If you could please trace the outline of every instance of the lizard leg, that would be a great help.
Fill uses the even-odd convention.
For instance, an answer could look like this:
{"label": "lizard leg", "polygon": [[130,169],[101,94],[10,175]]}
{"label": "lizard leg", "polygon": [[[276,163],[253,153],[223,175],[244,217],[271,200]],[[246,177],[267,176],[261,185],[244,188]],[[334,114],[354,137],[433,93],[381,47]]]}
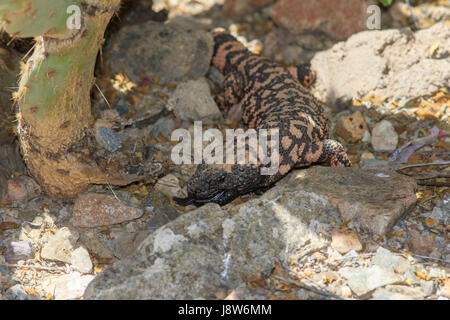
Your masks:
{"label": "lizard leg", "polygon": [[242,74],[238,72],[234,71],[235,72],[228,73],[225,78],[223,84],[224,88],[225,102],[219,105],[219,107],[222,111],[227,112],[231,109],[232,106],[240,102],[243,95],[244,80]]}
{"label": "lizard leg", "polygon": [[295,79],[297,79],[303,86],[307,88],[311,86],[314,82],[316,77],[314,72],[310,69],[310,65],[309,63],[305,63],[300,65],[288,67],[287,69]]}
{"label": "lizard leg", "polygon": [[322,152],[321,156],[319,157],[318,162],[323,162],[327,163],[331,166],[342,166],[349,167],[351,166],[351,162],[348,157],[342,145],[338,142],[330,139],[326,139],[321,141],[323,145]]}

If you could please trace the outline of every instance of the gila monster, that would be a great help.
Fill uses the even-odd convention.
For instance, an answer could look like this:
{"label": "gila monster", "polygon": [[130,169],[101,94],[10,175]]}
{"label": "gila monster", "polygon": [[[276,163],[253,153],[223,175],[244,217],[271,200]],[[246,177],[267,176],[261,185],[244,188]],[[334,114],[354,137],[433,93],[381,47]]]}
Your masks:
{"label": "gila monster", "polygon": [[214,49],[212,64],[224,74],[225,103],[219,107],[226,112],[235,104],[241,102],[243,122],[246,128],[267,129],[275,128],[279,130],[279,169],[274,175],[260,175],[261,164],[235,164],[231,165],[209,164],[201,164],[197,166],[196,171],[187,184],[188,197],[184,199],[176,198],[176,202],[182,205],[192,204],[201,205],[208,202],[213,202],[223,205],[243,194],[268,188],[288,173],[292,168],[307,166],[313,163],[326,163],[332,166],[352,166],[340,142],[328,139],[328,121],[321,105],[306,89],[314,79],[313,74],[303,66],[286,69],[266,58],[253,54],[233,36],[221,29],[216,29],[212,32],[214,39]]}

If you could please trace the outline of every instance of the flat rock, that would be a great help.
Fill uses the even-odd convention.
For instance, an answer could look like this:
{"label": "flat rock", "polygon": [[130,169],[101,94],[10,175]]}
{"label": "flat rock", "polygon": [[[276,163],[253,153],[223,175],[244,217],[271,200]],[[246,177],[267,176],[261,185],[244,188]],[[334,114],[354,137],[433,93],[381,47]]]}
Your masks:
{"label": "flat rock", "polygon": [[221,118],[221,113],[218,107],[212,97],[208,83],[204,78],[200,79],[187,81],[179,84],[169,99],[167,106],[168,109],[174,112],[175,116],[180,119],[193,121],[197,120],[210,121]]}
{"label": "flat rock", "polygon": [[404,273],[408,270],[409,266],[408,261],[404,258],[395,254],[388,250],[382,247],[379,247],[376,252],[376,254],[372,260],[373,265],[376,265],[380,267],[389,269],[394,271],[398,273]]}
{"label": "flat rock", "polygon": [[111,39],[106,47],[105,52],[109,59],[112,70],[116,73],[124,70],[134,83],[138,83],[142,75],[158,76],[164,81],[181,81],[190,78],[196,78],[204,76],[208,70],[213,50],[213,40],[211,35],[205,31],[197,28],[187,27],[183,24],[171,23],[166,24],[149,21],[144,23],[127,26],[123,28]]}
{"label": "flat rock", "polygon": [[340,274],[344,276],[348,280],[348,284],[351,289],[354,293],[360,297],[364,297],[371,293],[374,289],[390,284],[398,283],[402,281],[402,277],[396,274],[391,270],[377,266],[373,266],[366,269],[349,268],[347,267],[341,269]]}
{"label": "flat rock", "polygon": [[71,222],[74,226],[83,227],[92,227],[116,224],[131,220],[137,219],[143,215],[143,210],[134,205],[123,200],[118,200],[112,195],[91,193],[81,195],[76,199],[73,210],[73,215]]}
{"label": "flat rock", "polygon": [[64,262],[70,264],[72,261],[72,252],[74,251],[74,247],[80,235],[75,231],[70,231],[68,227],[64,227],[59,230],[52,236],[49,239],[44,245],[41,251],[41,257],[46,260],[52,260]]}
{"label": "flat rock", "polygon": [[43,291],[47,293],[52,294],[55,300],[71,300],[78,299],[82,298],[83,293],[89,283],[93,280],[94,276],[92,275],[83,275],[78,272],[72,272],[72,273],[63,275],[49,276],[42,282],[41,286]]}
{"label": "flat rock", "polygon": [[397,285],[389,285],[384,288],[377,288],[373,294],[372,300],[424,300],[424,295],[420,289],[416,288],[412,288],[407,286]]}
{"label": "flat rock", "polygon": [[309,1],[287,0],[279,0],[271,8],[271,16],[275,23],[279,25],[293,33],[299,33],[315,31],[319,31],[325,33],[331,37],[340,40],[345,39],[354,33],[361,31],[366,29],[367,11],[367,3],[361,0],[335,1],[321,0]]}
{"label": "flat rock", "polygon": [[[84,295],[84,299],[179,299],[214,298],[214,293],[235,288],[241,285],[244,277],[249,279],[253,276],[269,275],[276,261],[284,261],[330,244],[331,228],[343,225],[342,215],[360,223],[360,227],[369,231],[382,233],[411,205],[415,203],[414,183],[411,179],[398,175],[385,180],[375,176],[376,171],[347,168],[316,167],[294,171],[262,196],[236,206],[231,204],[223,207],[211,203],[182,215],[158,229],[141,242],[134,253],[108,267],[91,282]],[[396,282],[398,276],[392,271],[375,266],[371,270],[376,272],[377,278],[369,278],[368,288],[375,289],[380,283],[384,285]]]}
{"label": "flat rock", "polygon": [[417,200],[415,193],[416,185],[415,180],[395,172],[378,169],[332,168],[315,166],[310,169],[294,171],[288,178],[302,185],[304,189],[325,197],[336,206],[343,220],[349,221],[373,235],[384,236],[401,215],[413,208]]}
{"label": "flat rock", "polygon": [[[331,104],[348,101],[372,94],[377,97],[381,96],[386,98],[401,97],[412,99],[432,94],[441,88],[450,87],[450,60],[445,58],[450,55],[450,26],[444,22],[440,22],[427,29],[412,32],[408,29],[373,31],[364,31],[352,36],[345,42],[338,43],[328,50],[317,53],[311,61],[311,67],[317,74],[314,94],[321,100]],[[430,56],[430,47],[435,43],[440,43],[436,51]]]}

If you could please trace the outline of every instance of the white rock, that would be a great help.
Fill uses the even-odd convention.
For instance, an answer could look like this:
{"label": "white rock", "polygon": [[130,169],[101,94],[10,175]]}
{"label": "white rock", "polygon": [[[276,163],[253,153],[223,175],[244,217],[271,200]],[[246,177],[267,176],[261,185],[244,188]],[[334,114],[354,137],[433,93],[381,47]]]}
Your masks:
{"label": "white rock", "polygon": [[72,252],[71,259],[71,263],[76,269],[82,273],[89,273],[93,270],[92,269],[93,266],[88,252],[84,247],[80,247],[78,248]]}
{"label": "white rock", "polygon": [[377,288],[382,287],[389,284],[397,283],[402,281],[402,277],[396,274],[391,270],[377,266],[376,265],[369,268],[363,270],[351,268],[341,268],[341,274],[348,280],[348,284],[351,289],[355,293],[359,296],[364,296],[369,293],[373,290]]}
{"label": "white rock", "polygon": [[57,231],[55,235],[51,236],[47,243],[43,247],[41,253],[41,257],[46,260],[54,260],[69,263],[71,263],[72,259],[72,253],[74,250],[74,246],[79,237],[78,233],[74,231],[70,231],[67,227],[65,227]]}
{"label": "white rock", "polygon": [[[450,41],[450,28],[442,21],[428,28],[414,32],[395,29],[377,31],[373,30],[361,32],[353,35],[346,41],[338,43],[328,50],[318,52],[311,61],[311,67],[317,74],[317,79],[315,85],[315,95],[323,101],[333,104],[341,100],[346,101],[363,96],[368,96],[372,94],[377,97],[381,96],[386,98],[405,97],[412,99],[426,95],[430,95],[442,87],[448,87],[450,82],[450,61],[441,57],[449,55]],[[439,43],[439,47],[434,58],[429,57],[430,46],[437,42]]]}
{"label": "white rock", "polygon": [[55,300],[67,300],[80,299],[89,283],[94,279],[94,275],[83,275],[78,272],[74,272],[69,274],[63,275],[51,276],[45,279],[42,284],[44,291],[53,295]]}
{"label": "white rock", "polygon": [[393,126],[390,122],[386,120],[382,120],[373,128],[372,133],[371,144],[375,151],[386,152],[390,152],[394,151],[397,146],[398,142],[398,135],[395,130]]}
{"label": "white rock", "polygon": [[379,247],[372,261],[373,264],[381,267],[390,269],[398,273],[403,273],[407,271],[409,267],[407,260],[400,256],[396,255],[390,251],[382,247]]}
{"label": "white rock", "polygon": [[385,288],[377,288],[373,294],[373,300],[423,300],[424,296],[422,292],[417,288],[412,288],[407,286],[397,285],[390,285]]}

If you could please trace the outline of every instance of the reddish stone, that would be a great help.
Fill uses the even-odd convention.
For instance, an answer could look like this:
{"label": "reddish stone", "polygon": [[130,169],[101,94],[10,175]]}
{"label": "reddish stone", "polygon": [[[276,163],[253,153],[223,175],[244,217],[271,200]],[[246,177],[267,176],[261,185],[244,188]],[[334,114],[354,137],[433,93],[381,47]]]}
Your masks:
{"label": "reddish stone", "polygon": [[39,192],[39,188],[36,182],[32,178],[25,176],[20,176],[22,177],[17,177],[9,179],[7,183],[7,200],[16,201],[24,201],[33,197]]}
{"label": "reddish stone", "polygon": [[411,241],[411,251],[412,251],[417,254],[422,255],[428,256],[436,245],[433,238],[429,235],[423,235],[418,231],[412,228],[409,232],[410,237]]}
{"label": "reddish stone", "polygon": [[79,195],[75,202],[73,210],[73,217],[71,221],[74,226],[83,227],[92,227],[116,224],[131,220],[137,219],[143,215],[143,210],[140,208],[126,204],[125,202],[117,199],[113,196],[104,194],[90,193]]}
{"label": "reddish stone", "polygon": [[271,9],[271,16],[275,23],[293,33],[302,33],[308,31],[321,31],[338,40],[342,40],[347,38],[353,34],[367,29],[366,25],[366,21],[368,17],[367,11],[367,3],[362,0],[352,0],[340,1],[318,0],[313,1],[295,0],[279,0]]}

